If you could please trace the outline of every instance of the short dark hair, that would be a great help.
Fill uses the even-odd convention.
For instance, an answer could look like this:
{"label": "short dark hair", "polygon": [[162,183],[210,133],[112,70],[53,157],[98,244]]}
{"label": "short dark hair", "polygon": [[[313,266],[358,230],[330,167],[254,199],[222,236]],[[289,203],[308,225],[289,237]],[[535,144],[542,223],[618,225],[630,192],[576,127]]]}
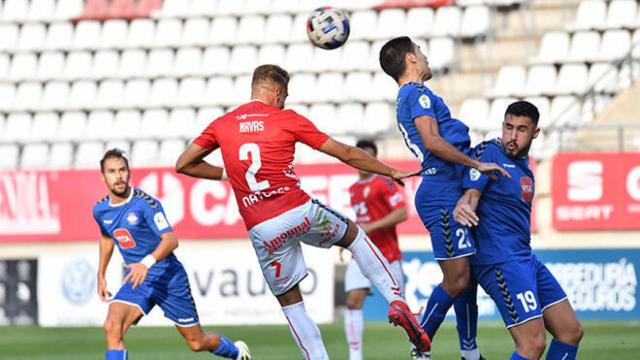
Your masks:
{"label": "short dark hair", "polygon": [[265,80],[270,80],[282,86],[286,91],[290,78],[289,73],[278,65],[268,64],[264,64],[256,67],[253,73],[252,82],[252,87],[261,82]]}
{"label": "short dark hair", "polygon": [[380,51],[379,57],[379,61],[383,71],[397,81],[403,75],[406,70],[405,57],[407,53],[414,53],[413,41],[408,36],[401,36],[393,39],[384,44]]}
{"label": "short dark hair", "polygon": [[516,116],[524,116],[530,118],[533,122],[534,126],[537,127],[539,119],[539,112],[536,106],[527,101],[521,100],[510,104],[507,108],[505,112],[505,117],[509,114]]}
{"label": "short dark hair", "polygon": [[127,168],[128,169],[129,169],[129,165],[128,160],[124,154],[126,153],[122,150],[117,148],[113,148],[105,152],[105,153],[100,161],[100,164],[101,172],[104,172],[104,164],[106,160],[112,158],[116,158],[123,159]]}
{"label": "short dark hair", "polygon": [[378,153],[377,144],[372,140],[366,139],[362,139],[357,141],[356,146],[357,148],[364,149],[372,149],[375,157]]}

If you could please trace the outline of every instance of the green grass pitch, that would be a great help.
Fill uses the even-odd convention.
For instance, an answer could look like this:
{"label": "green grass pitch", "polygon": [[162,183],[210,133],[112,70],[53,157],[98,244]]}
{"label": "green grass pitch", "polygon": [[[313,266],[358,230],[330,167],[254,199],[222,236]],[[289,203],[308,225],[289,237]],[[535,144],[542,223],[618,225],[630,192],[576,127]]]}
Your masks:
{"label": "green grass pitch", "polygon": [[[103,336],[101,328],[49,328],[27,327],[0,327],[0,359],[15,360],[37,359],[58,360],[72,360],[103,359]],[[608,322],[584,321],[585,336],[582,342],[578,358],[582,360],[623,359],[640,359],[640,322]],[[130,330],[125,339],[132,360],[181,359],[205,359],[212,358],[211,354],[190,352],[174,328],[170,327],[135,327]],[[206,331],[220,331],[233,340],[243,338],[250,346],[256,360],[302,359],[300,354],[291,337],[287,326],[208,327]],[[364,359],[408,359],[409,346],[401,330],[385,323],[366,323],[364,346]],[[498,322],[480,322],[479,344],[483,353],[489,360],[508,359],[514,347],[506,330]],[[460,359],[454,324],[448,321],[437,335],[432,354],[435,359]],[[347,359],[347,350],[341,322],[321,326],[324,342],[332,359]]]}

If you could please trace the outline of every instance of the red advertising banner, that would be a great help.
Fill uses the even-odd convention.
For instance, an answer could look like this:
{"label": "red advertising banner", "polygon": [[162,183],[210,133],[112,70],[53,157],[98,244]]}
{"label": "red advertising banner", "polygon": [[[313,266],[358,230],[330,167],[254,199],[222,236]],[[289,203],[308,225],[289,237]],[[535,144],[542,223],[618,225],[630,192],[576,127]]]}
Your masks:
{"label": "red advertising banner", "polygon": [[556,155],[553,160],[553,168],[552,172],[553,182],[552,196],[553,200],[553,227],[558,230],[636,230],[640,229],[639,217],[640,213],[640,154],[634,153],[566,153]]}
{"label": "red advertising banner", "polygon": [[[92,216],[92,206],[106,194],[106,188],[100,176],[100,172],[95,170],[69,170],[65,171],[18,171],[0,172],[0,242],[45,241],[85,241],[99,238],[99,231]],[[161,201],[176,234],[183,239],[245,238],[247,233],[239,215],[235,198],[228,183],[196,179],[176,174],[172,168],[133,169],[131,184],[147,192]],[[300,176],[302,187],[312,196],[349,216],[353,214],[349,204],[348,187],[357,180],[357,172],[343,164],[323,164],[319,165],[296,165],[296,173]],[[413,204],[414,195],[421,179],[416,177],[406,181],[405,189],[410,218],[400,226],[399,231],[406,234],[426,234]],[[393,163],[400,168],[409,169],[416,168],[415,161]]]}

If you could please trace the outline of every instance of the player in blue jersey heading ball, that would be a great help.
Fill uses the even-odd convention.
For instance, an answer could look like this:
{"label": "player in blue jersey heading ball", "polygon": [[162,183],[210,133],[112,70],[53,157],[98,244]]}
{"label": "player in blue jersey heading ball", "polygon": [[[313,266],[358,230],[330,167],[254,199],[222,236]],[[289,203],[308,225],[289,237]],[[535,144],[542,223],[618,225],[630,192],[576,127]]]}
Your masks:
{"label": "player in blue jersey heading ball", "polygon": [[[93,216],[101,231],[100,256],[98,275],[98,294],[103,301],[111,300],[104,327],[107,349],[105,353],[105,360],[125,360],[129,357],[123,341],[124,334],[131,325],[135,324],[156,305],[164,311],[164,315],[174,323],[192,351],[207,351],[224,358],[243,360],[252,359],[247,346],[242,340],[234,343],[224,336],[214,333],[204,333],[201,327],[185,269],[173,253],[179,244],[159,202],[141,190],[129,186],[130,171],[127,159],[119,149],[113,149],[106,152],[100,162],[102,176],[109,193],[93,207]],[[116,244],[125,262],[125,275],[121,287],[113,299],[107,289],[105,273]]]}
{"label": "player in blue jersey heading ball", "polygon": [[[427,59],[419,47],[408,37],[398,37],[387,42],[381,49],[379,58],[382,69],[395,80],[400,88],[397,97],[397,119],[399,129],[408,148],[422,164],[422,181],[416,193],[415,202],[416,209],[423,223],[430,233],[434,255],[444,274],[443,282],[432,291],[426,306],[422,323],[423,328],[432,340],[451,306],[455,308],[462,359],[477,360],[482,358],[476,344],[477,323],[476,286],[472,283],[468,257],[475,253],[475,246],[467,227],[454,221],[452,213],[462,193],[462,178],[464,167],[468,166],[497,179],[500,174],[508,176],[504,169],[493,163],[480,162],[470,157],[470,145],[469,128],[459,120],[452,117],[448,107],[443,100],[429,89],[424,83],[433,77]],[[417,354],[414,350],[413,358],[428,359],[430,354]]]}
{"label": "player in blue jersey heading ball", "polygon": [[502,126],[502,137],[481,144],[476,147],[474,157],[481,161],[494,162],[503,165],[512,177],[493,180],[474,169],[467,169],[463,182],[465,191],[454,212],[454,217],[459,223],[475,227],[477,248],[477,254],[470,259],[473,271],[479,283],[494,301],[514,341],[516,348],[510,359],[540,359],[545,349],[545,327],[553,336],[546,360],[572,360],[576,358],[579,343],[583,335],[583,330],[565,293],[556,279],[547,268],[532,252],[530,244],[530,225],[531,209],[534,192],[534,176],[529,166],[528,154],[533,139],[539,135],[538,123],[539,113],[534,104],[524,101],[513,102],[507,109]]}

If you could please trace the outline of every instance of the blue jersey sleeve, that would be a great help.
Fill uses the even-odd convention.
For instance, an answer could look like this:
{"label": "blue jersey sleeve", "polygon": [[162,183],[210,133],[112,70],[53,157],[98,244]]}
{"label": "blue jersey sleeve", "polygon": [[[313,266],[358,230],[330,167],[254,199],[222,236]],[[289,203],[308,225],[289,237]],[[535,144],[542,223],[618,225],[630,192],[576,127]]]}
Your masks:
{"label": "blue jersey sleeve", "polygon": [[428,116],[436,119],[436,113],[434,107],[436,100],[435,95],[430,91],[425,88],[420,89],[417,87],[411,87],[409,95],[409,99],[411,118],[414,119],[420,116]]}
{"label": "blue jersey sleeve", "polygon": [[111,237],[111,236],[103,226],[101,222],[96,213],[95,207],[94,206],[93,213],[93,217],[97,224],[100,230],[101,234],[101,235]]}
{"label": "blue jersey sleeve", "polygon": [[172,229],[168,221],[162,206],[159,201],[155,201],[153,207],[150,203],[142,201],[143,215],[146,222],[151,230],[158,236],[160,236],[165,233],[172,231]]}
{"label": "blue jersey sleeve", "polygon": [[[489,176],[483,174],[474,168],[466,168],[463,179],[463,189],[476,189],[482,193],[491,180]],[[496,162],[497,147],[486,142],[477,146],[473,151],[472,157],[482,162]]]}

